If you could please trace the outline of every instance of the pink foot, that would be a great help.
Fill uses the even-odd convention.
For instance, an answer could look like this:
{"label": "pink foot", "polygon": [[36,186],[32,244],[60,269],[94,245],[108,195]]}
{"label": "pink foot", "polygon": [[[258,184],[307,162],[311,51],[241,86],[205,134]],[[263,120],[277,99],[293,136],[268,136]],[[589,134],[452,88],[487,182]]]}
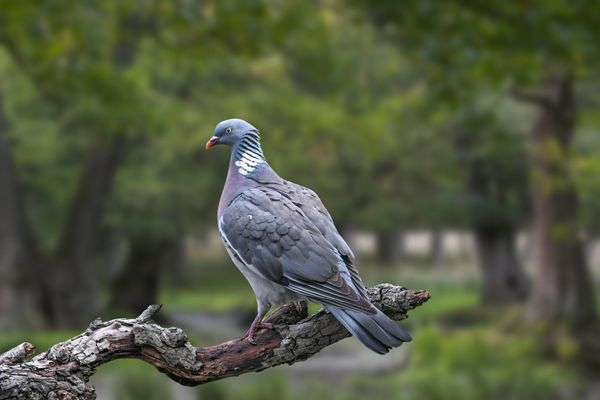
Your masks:
{"label": "pink foot", "polygon": [[292,303],[296,311],[299,313],[302,311],[303,305],[303,301],[301,300],[297,301],[295,301]]}
{"label": "pink foot", "polygon": [[260,320],[256,319],[255,319],[248,330],[242,338],[244,340],[246,340],[252,344],[255,344],[254,337],[255,339],[256,332],[260,329],[274,329],[274,328],[273,324],[269,323],[261,322]]}

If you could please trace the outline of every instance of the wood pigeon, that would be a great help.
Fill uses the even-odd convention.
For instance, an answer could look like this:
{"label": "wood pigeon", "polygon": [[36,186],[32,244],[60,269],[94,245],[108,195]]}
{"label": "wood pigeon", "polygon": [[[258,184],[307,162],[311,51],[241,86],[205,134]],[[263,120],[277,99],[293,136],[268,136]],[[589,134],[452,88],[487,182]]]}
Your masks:
{"label": "wood pigeon", "polygon": [[370,303],[365,287],[357,269],[352,251],[338,232],[330,215],[314,191],[281,178],[268,164],[261,149],[259,131],[245,120],[229,119],[219,123],[205,147],[208,149],[218,144],[225,144],[232,147],[229,169],[218,207],[218,228],[227,251],[234,263],[251,285],[257,299],[258,313],[244,337],[252,343],[257,329],[272,329],[272,325],[261,321],[272,306],[308,300],[318,303],[335,316],[343,326],[369,348],[381,355],[411,339],[408,333]]}

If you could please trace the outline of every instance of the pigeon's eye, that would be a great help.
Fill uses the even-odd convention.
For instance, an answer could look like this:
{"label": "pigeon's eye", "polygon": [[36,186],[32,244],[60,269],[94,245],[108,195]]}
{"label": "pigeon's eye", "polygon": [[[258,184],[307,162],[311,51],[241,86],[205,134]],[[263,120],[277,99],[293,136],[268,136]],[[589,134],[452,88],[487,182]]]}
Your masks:
{"label": "pigeon's eye", "polygon": [[233,130],[229,127],[225,129],[225,133],[231,133],[232,131]]}

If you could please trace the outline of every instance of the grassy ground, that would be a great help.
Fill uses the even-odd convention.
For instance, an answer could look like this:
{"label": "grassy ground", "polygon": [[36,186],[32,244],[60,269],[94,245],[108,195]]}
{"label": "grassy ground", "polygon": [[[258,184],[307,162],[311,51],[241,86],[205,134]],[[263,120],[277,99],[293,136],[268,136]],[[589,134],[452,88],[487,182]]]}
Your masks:
{"label": "grassy ground", "polygon": [[[101,367],[94,379],[102,399],[110,391],[115,399],[208,399],[212,400],[229,399],[294,400],[308,397],[347,400],[368,398],[397,400],[410,399],[577,399],[585,387],[585,381],[569,363],[560,364],[545,357],[538,345],[538,339],[533,333],[510,329],[511,310],[487,309],[478,306],[477,270],[467,267],[452,267],[434,269],[421,265],[401,268],[379,269],[367,266],[361,270],[367,285],[383,282],[399,283],[412,289],[428,289],[433,296],[429,302],[411,313],[407,322],[415,340],[405,347],[410,359],[407,368],[377,376],[351,375],[339,377],[333,382],[319,377],[300,382],[283,367],[213,383],[196,388],[184,388],[175,384],[149,366],[134,360],[123,360]],[[163,290],[160,301],[165,305],[165,312],[201,310],[226,311],[237,308],[254,309],[254,297],[249,287],[233,266],[220,260],[209,260],[193,266],[190,277],[182,287],[168,287]],[[24,338],[35,343],[40,350],[71,336],[75,332],[46,332],[32,335],[16,333],[0,337],[0,350],[22,342]]]}
{"label": "grassy ground", "polygon": [[[493,329],[481,328],[449,332],[438,326],[431,325],[417,329],[414,333],[416,340],[410,347],[411,357],[410,365],[404,370],[376,376],[354,375],[345,376],[336,381],[314,378],[298,383],[280,368],[212,383],[196,388],[178,389],[189,398],[216,400],[223,399],[298,400],[306,398],[326,398],[331,400],[388,399],[394,400],[435,399],[563,399],[577,398],[577,394],[583,389],[583,383],[574,371],[542,359],[537,353],[534,338],[507,336]],[[112,387],[117,399],[174,399],[175,386],[165,377],[160,376],[148,366],[135,361],[121,361],[101,368],[97,377]]]}
{"label": "grassy ground", "polygon": [[[583,388],[584,382],[572,368],[545,359],[537,349],[535,337],[527,333],[511,334],[503,328],[512,311],[481,308],[478,304],[477,274],[475,269],[458,267],[441,270],[419,265],[404,268],[379,269],[367,266],[361,270],[367,285],[383,282],[399,283],[412,289],[428,289],[432,295],[432,300],[411,313],[407,322],[416,340],[405,348],[410,352],[410,363],[406,369],[377,376],[348,375],[333,382],[318,378],[298,382],[281,368],[213,383],[187,391],[188,398],[207,399],[278,399],[327,398],[333,400],[347,400],[368,398],[397,400],[410,399],[563,399],[576,398]],[[230,264],[209,261],[196,266],[186,288],[168,288],[162,293],[161,300],[169,309],[188,310],[208,309],[225,311],[234,308],[254,309],[254,298],[249,287]],[[118,398],[166,398],[162,391],[167,383],[153,377],[151,385],[131,385],[132,380],[111,366],[107,374],[118,376],[116,386],[129,393]],[[148,372],[145,366],[129,365],[127,370],[135,377],[144,377]]]}

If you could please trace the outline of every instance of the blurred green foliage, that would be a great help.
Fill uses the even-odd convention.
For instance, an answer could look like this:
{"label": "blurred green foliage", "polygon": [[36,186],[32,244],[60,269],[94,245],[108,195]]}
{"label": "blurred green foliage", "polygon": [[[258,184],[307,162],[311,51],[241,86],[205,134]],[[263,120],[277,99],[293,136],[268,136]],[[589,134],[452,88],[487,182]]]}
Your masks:
{"label": "blurred green foliage", "polygon": [[[523,127],[503,85],[495,89],[502,101],[486,101],[489,79],[505,82],[515,70],[532,76],[549,60],[573,63],[583,75],[594,60],[590,13],[585,1],[569,10],[559,1],[528,11],[527,23],[512,29],[523,8],[496,3],[499,20],[478,18],[483,5],[475,1],[464,7],[453,2],[407,2],[400,7],[392,2],[373,2],[366,6],[367,15],[334,0],[315,6],[301,2],[177,1],[83,2],[56,0],[42,2],[10,2],[0,18],[0,37],[5,51],[0,52],[0,81],[6,97],[20,179],[27,190],[28,214],[40,236],[51,246],[75,185],[87,143],[123,132],[129,137],[127,155],[118,173],[106,221],[131,237],[173,236],[211,223],[223,178],[225,154],[198,154],[217,121],[234,115],[250,120],[262,130],[268,161],[284,176],[316,189],[340,225],[385,231],[396,226],[464,225],[464,202],[488,211],[490,199],[465,199],[454,136],[444,133],[449,128],[477,138],[470,155],[496,158],[500,167],[512,166],[508,180],[523,171],[521,163],[506,163],[507,158],[523,160],[520,137]],[[523,208],[520,202],[503,204],[502,211],[523,223]],[[586,220],[596,220],[598,213],[591,201],[584,201]],[[483,112],[463,106],[466,97],[488,106]],[[577,164],[591,176],[599,169],[592,161]],[[502,119],[489,119],[486,114],[509,108]],[[581,190],[597,192],[586,177]],[[382,32],[374,29],[367,16],[381,22]],[[597,142],[585,150],[597,154]],[[458,94],[463,103],[451,102]],[[473,119],[485,115],[474,127]],[[532,43],[522,39],[543,38]],[[552,24],[554,17],[565,24]],[[396,27],[386,27],[393,19]]]}
{"label": "blurred green foliage", "polygon": [[[200,155],[201,147],[217,121],[234,115],[254,122],[264,134],[264,145],[269,161],[282,175],[318,190],[342,227],[349,224],[371,229],[386,229],[398,224],[428,224],[437,208],[435,219],[444,219],[458,208],[452,206],[452,193],[458,189],[452,177],[456,172],[446,143],[433,140],[434,131],[424,129],[419,118],[423,95],[416,72],[411,70],[392,45],[377,40],[376,33],[350,10],[334,3],[317,8],[301,3],[230,2],[175,2],[169,5],[151,1],[87,3],[49,0],[38,7],[29,2],[11,3],[1,17],[0,39],[6,50],[0,53],[0,80],[5,93],[20,180],[26,189],[29,219],[41,221],[33,227],[49,248],[53,244],[78,177],[86,147],[91,142],[122,134],[128,137],[125,161],[118,173],[106,220],[110,226],[134,237],[173,236],[211,222],[223,178],[225,154]],[[396,207],[398,197],[403,199],[403,207]]]}
{"label": "blurred green foliage", "polygon": [[46,331],[32,332],[23,332],[15,331],[4,333],[0,337],[0,351],[4,351],[15,347],[25,340],[35,345],[37,354],[45,351],[55,344],[66,340],[80,333],[81,332],[68,331],[44,330]]}
{"label": "blurred green foliage", "polygon": [[119,369],[121,369],[121,373],[117,374],[114,378],[113,389],[114,387],[114,398],[117,400],[135,400],[139,399],[158,400],[168,399],[172,396],[170,392],[170,388],[160,379],[149,379],[149,375],[155,372],[145,366],[140,367],[132,364],[122,364]]}
{"label": "blurred green foliage", "polygon": [[559,395],[566,399],[577,392],[577,377],[564,368],[544,361],[539,354],[533,337],[513,337],[494,329],[484,328],[458,332],[449,332],[434,326],[419,331],[419,340],[416,346],[410,369],[405,371],[396,379],[390,379],[390,383],[399,395],[397,399],[413,399],[417,398],[436,399],[545,399]]}
{"label": "blurred green foliage", "polygon": [[[222,148],[205,155],[202,146],[218,121],[231,117],[246,118],[261,130],[265,152],[270,164],[284,177],[317,190],[339,226],[384,231],[403,225],[413,228],[465,227],[475,220],[495,226],[502,224],[523,228],[529,223],[527,142],[524,137],[534,111],[512,99],[511,88],[536,84],[543,74],[570,70],[579,81],[580,115],[571,163],[582,205],[581,223],[590,237],[600,235],[600,157],[598,85],[600,8],[590,1],[503,2],[463,1],[329,1],[307,2],[222,0],[130,1],[5,1],[0,16],[0,85],[19,182],[24,190],[28,217],[44,251],[56,246],[90,144],[106,143],[119,134],[126,137],[126,153],[116,175],[102,226],[132,241],[147,241],[203,233],[215,224],[216,206],[226,171],[228,153]],[[577,387],[573,372],[542,360],[532,338],[507,336],[486,320],[467,330],[448,331],[431,324],[477,310],[478,277],[463,278],[458,271],[404,270],[400,278],[365,263],[367,284],[396,280],[411,288],[429,288],[434,299],[405,322],[415,328],[410,367],[379,380],[356,377],[342,386],[322,384],[313,393],[333,399],[365,398],[374,393],[392,399],[545,399]],[[160,297],[167,310],[254,308],[252,291],[231,266],[220,261],[202,260],[202,268],[192,264],[187,282],[163,286]],[[198,399],[294,399],[303,397],[280,371],[270,371],[249,379],[218,382],[197,389]],[[153,369],[135,361],[110,367],[118,399],[170,398],[170,386]],[[465,166],[477,165],[483,159],[497,180],[489,180],[489,196],[476,196],[465,189]],[[74,332],[25,333],[0,336],[0,350],[15,346],[25,337],[43,350]],[[568,342],[560,352],[571,352]]]}
{"label": "blurred green foliage", "polygon": [[414,54],[421,62],[422,71],[435,81],[433,96],[441,96],[450,101],[467,101],[483,85],[500,89],[508,83],[525,84],[538,82],[541,75],[550,74],[571,70],[576,76],[584,77],[594,73],[599,63],[597,21],[600,16],[593,0],[568,1],[564,0],[543,1],[533,6],[527,2],[479,1],[446,1],[442,3],[431,0],[420,1],[414,0],[400,3],[381,0],[370,1],[354,0],[359,6],[406,52]]}

